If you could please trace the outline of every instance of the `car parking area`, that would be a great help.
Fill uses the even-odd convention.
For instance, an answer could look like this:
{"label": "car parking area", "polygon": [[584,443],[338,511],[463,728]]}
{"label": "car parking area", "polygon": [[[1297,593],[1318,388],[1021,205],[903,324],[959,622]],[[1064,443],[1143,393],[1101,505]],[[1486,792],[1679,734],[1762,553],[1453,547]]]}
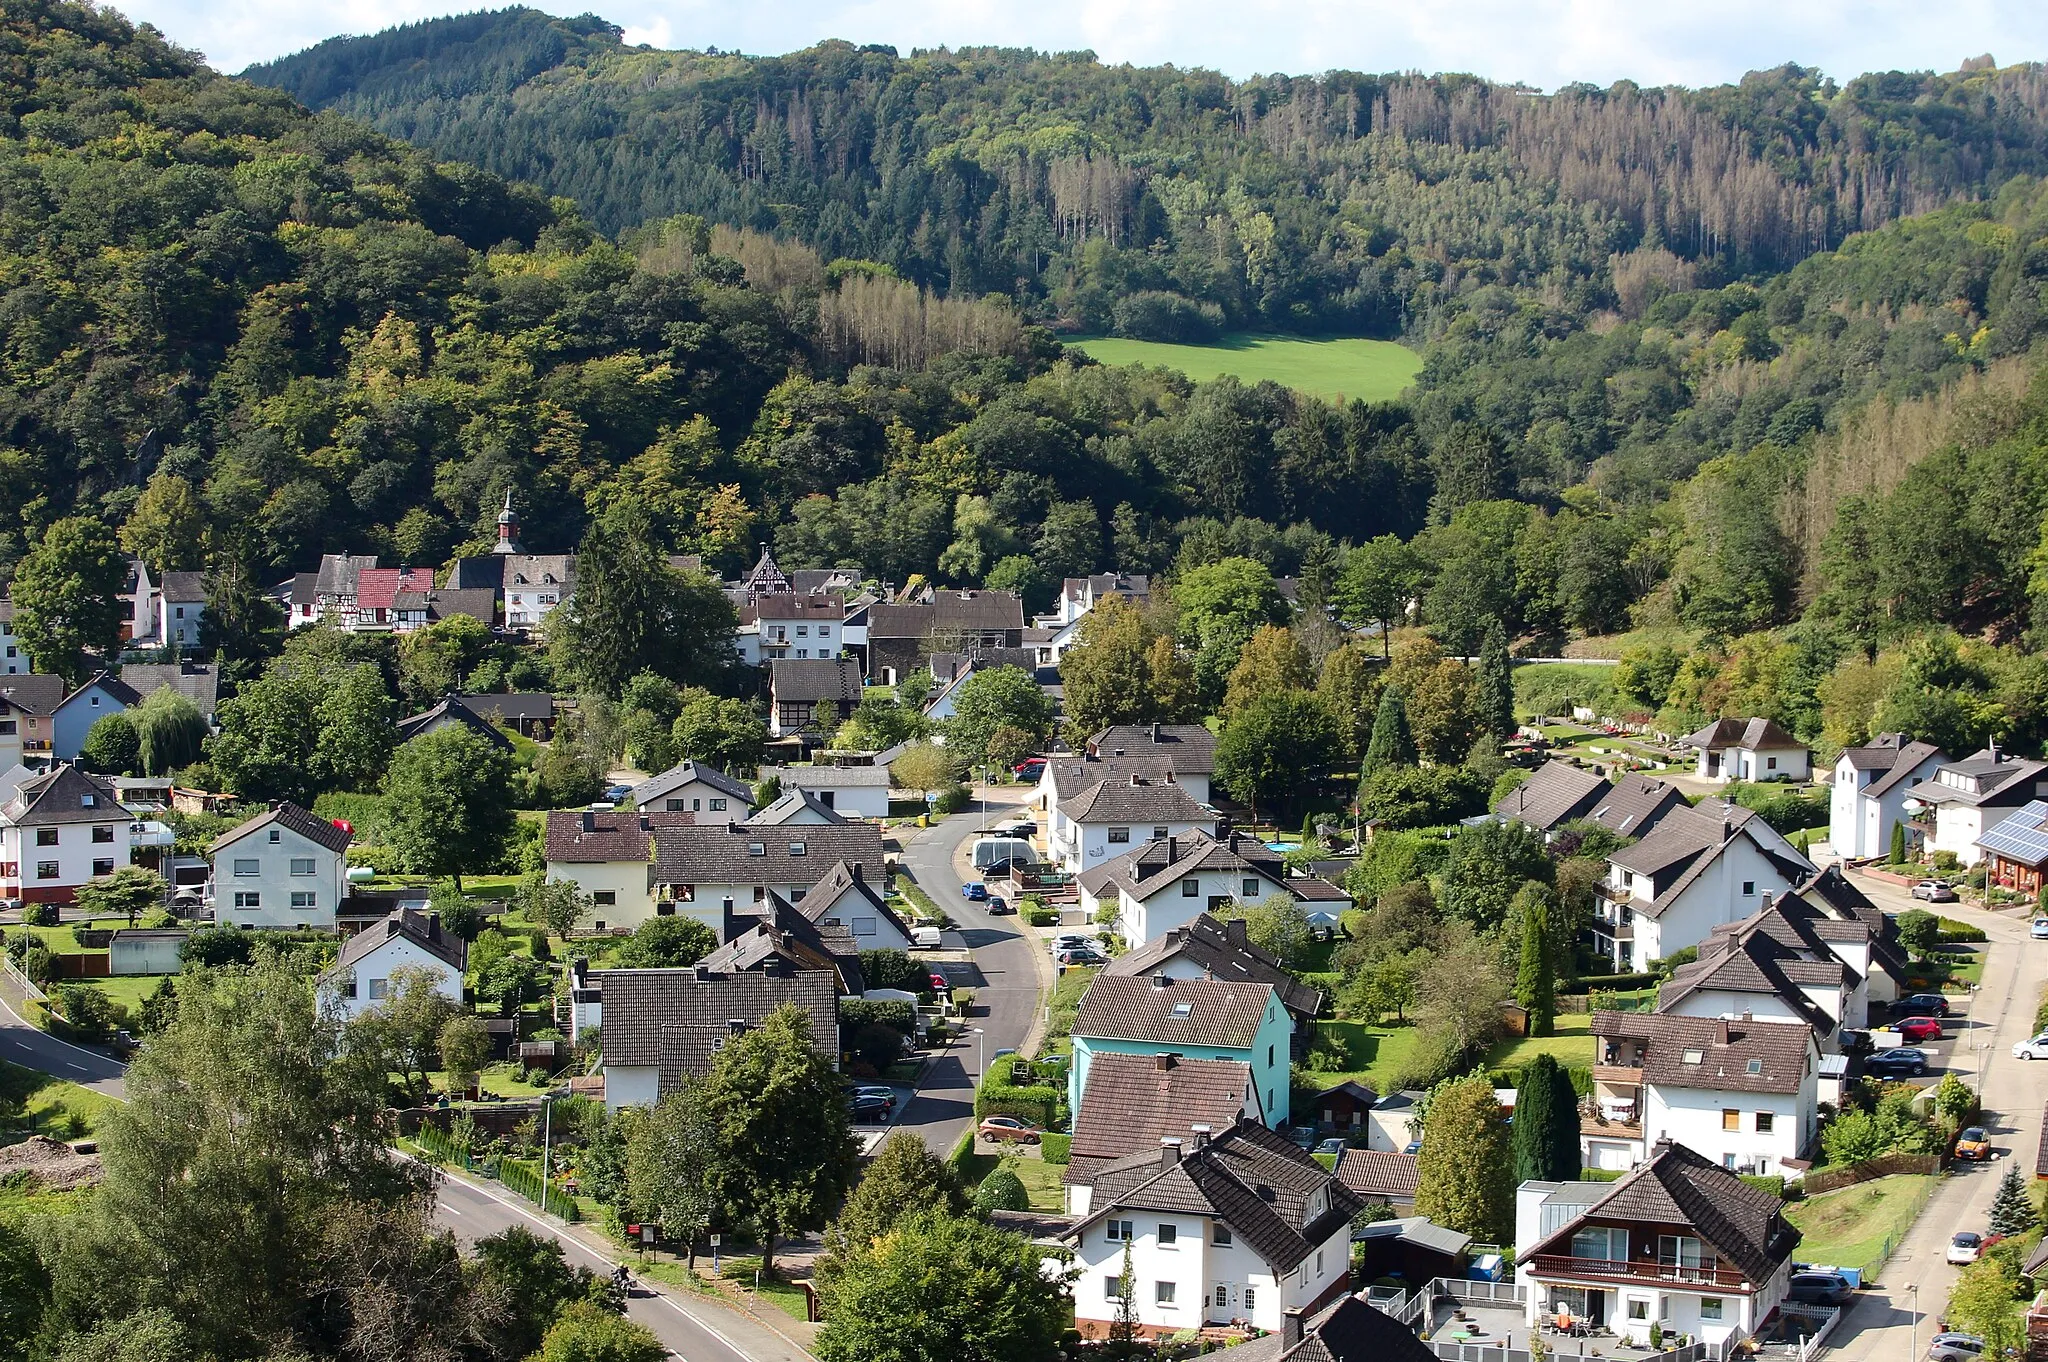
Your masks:
{"label": "car parking area", "polygon": [[[1986,1043],[1990,1031],[1971,1019],[1971,995],[1951,994],[1942,996],[1950,1011],[1944,1018],[1919,1009],[1895,1012],[1872,1005],[1871,1050],[1851,1056],[1850,1075],[1865,1076],[1925,1085],[1936,1083],[1951,1066],[1959,1049]],[[1884,1062],[1880,1056],[1893,1049],[1916,1049],[1925,1056],[1925,1072],[1915,1076]],[[1941,1023],[1939,1035],[1930,1035],[1924,1025],[1914,1026],[1921,1018]],[[1981,1066],[1973,1064],[1965,1066],[1973,1071]]]}

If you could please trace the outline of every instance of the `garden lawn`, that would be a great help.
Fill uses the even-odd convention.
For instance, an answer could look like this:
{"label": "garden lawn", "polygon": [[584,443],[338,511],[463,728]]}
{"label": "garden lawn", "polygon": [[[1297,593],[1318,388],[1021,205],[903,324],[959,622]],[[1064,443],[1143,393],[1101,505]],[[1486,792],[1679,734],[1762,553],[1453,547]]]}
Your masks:
{"label": "garden lawn", "polygon": [[0,1060],[0,1101],[23,1107],[21,1126],[29,1132],[63,1140],[94,1137],[108,1114],[117,1104],[115,1099],[22,1066]]}
{"label": "garden lawn", "polygon": [[1554,1021],[1554,1034],[1546,1037],[1511,1038],[1496,1045],[1488,1054],[1487,1065],[1492,1068],[1517,1069],[1526,1065],[1538,1054],[1550,1053],[1561,1066],[1569,1068],[1591,1068],[1594,1049],[1590,1029],[1591,1013],[1559,1014]]}
{"label": "garden lawn", "polygon": [[1110,338],[1076,341],[1074,346],[1106,366],[1138,364],[1175,369],[1200,382],[1229,373],[1249,385],[1267,379],[1329,401],[1378,401],[1392,399],[1411,386],[1422,365],[1420,354],[1395,342],[1353,338],[1314,339],[1268,335],[1237,334],[1203,346]]}
{"label": "garden lawn", "polygon": [[1895,1175],[1869,1181],[1786,1205],[1785,1215],[1803,1235],[1798,1251],[1802,1261],[1862,1269],[1882,1256],[1887,1240],[1898,1241],[1919,1214],[1938,1179],[1935,1175]]}
{"label": "garden lawn", "polygon": [[1318,1023],[1318,1032],[1346,1055],[1347,1069],[1339,1072],[1301,1072],[1300,1082],[1320,1090],[1335,1086],[1347,1080],[1358,1081],[1382,1093],[1395,1090],[1391,1078],[1405,1063],[1414,1046],[1417,1032],[1412,1025],[1384,1025],[1342,1020],[1326,1020]]}
{"label": "garden lawn", "polygon": [[156,975],[135,975],[131,976],[115,976],[72,981],[53,981],[53,987],[59,984],[73,982],[86,984],[105,995],[111,1002],[128,1010],[131,1021],[140,1017],[143,1002],[155,993],[163,980],[172,976]]}
{"label": "garden lawn", "polygon": [[1046,1163],[1042,1158],[1013,1157],[1004,1160],[1002,1165],[1014,1172],[1023,1184],[1030,1198],[1030,1208],[1034,1211],[1064,1213],[1065,1201],[1063,1178],[1064,1166]]}

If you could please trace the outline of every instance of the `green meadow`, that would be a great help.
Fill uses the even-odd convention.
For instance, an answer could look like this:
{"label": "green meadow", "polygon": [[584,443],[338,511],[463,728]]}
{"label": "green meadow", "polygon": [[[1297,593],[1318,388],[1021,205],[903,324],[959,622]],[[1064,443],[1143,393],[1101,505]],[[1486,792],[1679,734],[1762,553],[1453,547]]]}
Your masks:
{"label": "green meadow", "polygon": [[1138,364],[1175,369],[1200,382],[1228,373],[1248,384],[1268,379],[1329,401],[1392,399],[1411,386],[1422,362],[1419,354],[1395,342],[1353,338],[1321,339],[1239,334],[1205,346],[1111,338],[1083,340],[1072,343],[1102,364],[1113,365]]}

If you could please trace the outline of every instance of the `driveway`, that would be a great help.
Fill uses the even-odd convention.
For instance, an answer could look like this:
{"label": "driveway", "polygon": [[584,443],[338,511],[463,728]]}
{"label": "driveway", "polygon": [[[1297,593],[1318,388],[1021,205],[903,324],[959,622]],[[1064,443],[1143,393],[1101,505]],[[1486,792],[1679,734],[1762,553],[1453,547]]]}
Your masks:
{"label": "driveway", "polygon": [[[2011,1159],[2017,1159],[2031,1186],[2044,1105],[2048,1100],[2048,1064],[2013,1059],[2011,1045],[2032,1035],[2035,1008],[2048,973],[2048,942],[2031,942],[2027,934],[2031,910],[1997,912],[1950,904],[1938,906],[1943,915],[1984,927],[1990,939],[1985,979],[1946,1050],[1947,1067],[1979,1090],[1986,1109],[1980,1121],[1991,1134],[1997,1158],[1985,1164],[1960,1164],[1940,1183],[1872,1289],[1858,1293],[1832,1340],[1835,1352],[1847,1362],[1916,1360],[1914,1342],[1924,1348],[1961,1270],[1944,1263],[1946,1245],[1957,1230],[1987,1231],[1992,1199]],[[1905,887],[1857,876],[1856,883],[1879,906],[1892,914],[1916,906]]]}
{"label": "driveway", "polygon": [[975,1007],[969,1023],[982,1029],[979,1039],[971,1033],[927,1061],[915,1094],[895,1126],[917,1132],[932,1151],[945,1156],[973,1123],[973,1092],[979,1066],[1004,1049],[1020,1049],[1043,1002],[1037,940],[1015,915],[990,916],[983,905],[964,899],[958,861],[971,839],[990,824],[1009,820],[1033,794],[1033,786],[989,787],[985,806],[979,798],[968,810],[905,837],[900,864],[926,893],[959,924],[945,944],[965,946],[968,961],[947,963],[943,970],[956,985],[975,989]]}

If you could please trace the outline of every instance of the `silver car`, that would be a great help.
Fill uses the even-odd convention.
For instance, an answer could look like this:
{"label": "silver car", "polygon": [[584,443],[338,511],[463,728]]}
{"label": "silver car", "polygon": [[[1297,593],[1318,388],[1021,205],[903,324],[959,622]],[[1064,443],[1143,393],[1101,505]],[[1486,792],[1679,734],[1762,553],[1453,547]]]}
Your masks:
{"label": "silver car", "polygon": [[1978,1362],[1986,1346],[1982,1338],[1967,1333],[1949,1332],[1935,1335],[1926,1356],[1927,1362]]}

